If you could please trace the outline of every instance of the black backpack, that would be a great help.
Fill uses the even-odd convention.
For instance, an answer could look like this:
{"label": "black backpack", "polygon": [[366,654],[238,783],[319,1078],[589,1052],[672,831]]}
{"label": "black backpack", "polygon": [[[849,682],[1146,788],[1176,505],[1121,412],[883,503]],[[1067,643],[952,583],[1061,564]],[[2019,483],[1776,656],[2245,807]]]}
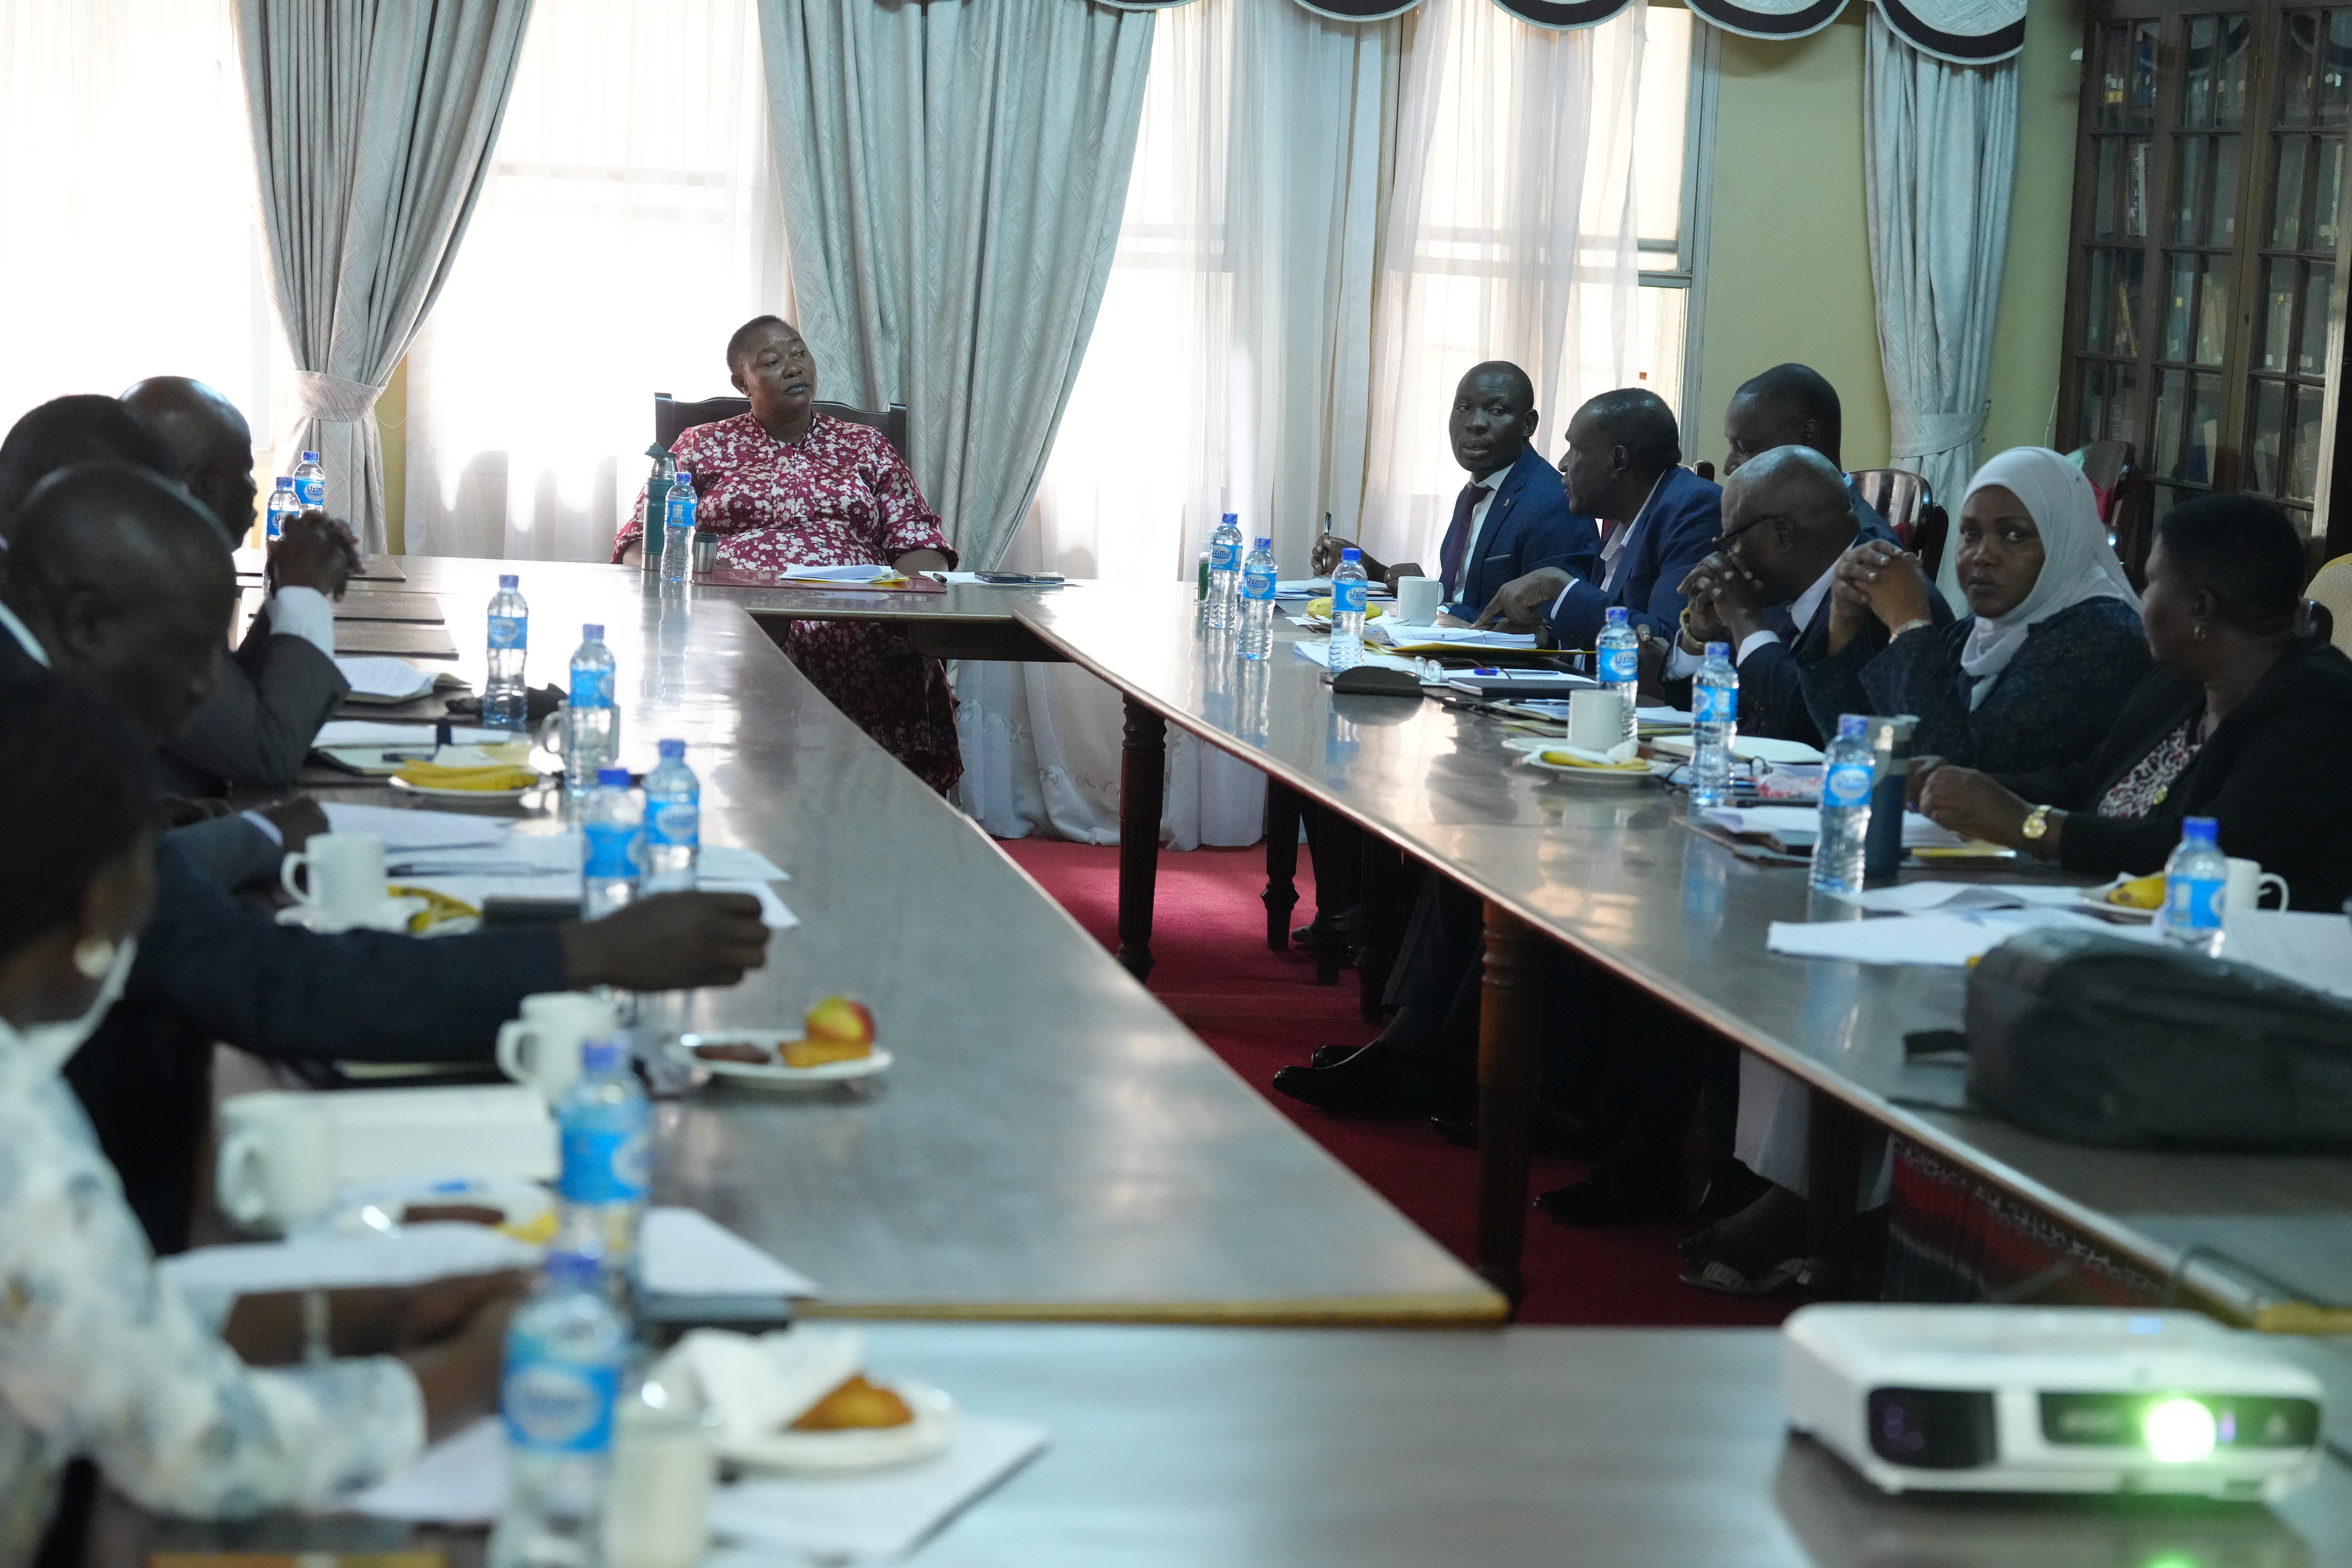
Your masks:
{"label": "black backpack", "polygon": [[2168,1147],[2245,1152],[2330,1151],[2352,1148],[2352,1006],[2251,966],[2092,931],[2050,927],[2022,932],[1982,956],[1969,977],[1965,1012],[1971,1099],[2031,1131],[2069,1142],[2120,1147]]}

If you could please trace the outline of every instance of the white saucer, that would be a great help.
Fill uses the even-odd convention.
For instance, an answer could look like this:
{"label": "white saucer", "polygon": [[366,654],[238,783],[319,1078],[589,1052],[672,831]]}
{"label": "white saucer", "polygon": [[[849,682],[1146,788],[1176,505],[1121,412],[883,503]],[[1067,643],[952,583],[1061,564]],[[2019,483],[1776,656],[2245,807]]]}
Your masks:
{"label": "white saucer", "polygon": [[911,1463],[939,1454],[952,1441],[958,1415],[952,1398],[935,1387],[913,1381],[875,1382],[898,1394],[913,1411],[915,1419],[906,1426],[884,1428],[856,1428],[835,1431],[781,1431],[746,1439],[719,1438],[717,1445],[720,1457],[744,1468],[768,1471],[840,1474]]}
{"label": "white saucer", "polygon": [[890,1052],[877,1047],[868,1055],[802,1068],[702,1058],[693,1052],[697,1045],[742,1043],[774,1048],[783,1041],[802,1038],[801,1035],[781,1031],[731,1030],[681,1036],[673,1053],[676,1059],[715,1076],[761,1088],[782,1089],[817,1087],[875,1077],[887,1070],[894,1059]]}
{"label": "white saucer", "polygon": [[330,921],[310,905],[299,904],[278,910],[275,919],[280,925],[298,926],[320,934],[332,934],[352,930],[369,930],[399,933],[408,932],[410,921],[432,907],[427,900],[415,897],[388,898],[373,911],[358,920],[350,921]]}
{"label": "white saucer", "polygon": [[444,799],[505,802],[519,800],[525,795],[548,786],[544,777],[533,784],[506,791],[445,788],[419,785],[394,776],[389,782],[393,787],[426,796]]}
{"label": "white saucer", "polygon": [[1538,753],[1531,752],[1525,755],[1525,763],[1553,777],[1595,786],[1622,786],[1645,784],[1653,781],[1664,779],[1675,771],[1676,764],[1654,760],[1648,763],[1646,771],[1635,772],[1565,765],[1548,763]]}

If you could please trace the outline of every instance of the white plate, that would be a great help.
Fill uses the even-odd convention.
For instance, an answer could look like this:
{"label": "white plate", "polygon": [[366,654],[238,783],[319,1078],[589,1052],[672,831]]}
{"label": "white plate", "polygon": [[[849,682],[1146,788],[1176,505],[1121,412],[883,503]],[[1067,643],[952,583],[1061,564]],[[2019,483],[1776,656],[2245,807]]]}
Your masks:
{"label": "white plate", "polygon": [[430,797],[457,800],[489,801],[514,801],[548,785],[548,782],[543,776],[538,784],[508,791],[492,791],[445,788],[418,785],[394,776],[389,781],[394,787]]}
{"label": "white plate", "polygon": [[907,1464],[934,1456],[947,1447],[954,1434],[958,1415],[952,1399],[938,1388],[912,1381],[877,1382],[877,1385],[897,1393],[912,1409],[916,1419],[904,1426],[815,1432],[784,1430],[749,1439],[720,1438],[717,1447],[721,1457],[746,1468],[805,1473],[845,1473]]}
{"label": "white plate", "polygon": [[299,904],[279,910],[276,916],[277,923],[330,934],[353,930],[367,930],[400,933],[407,933],[412,919],[432,908],[430,901],[420,897],[407,896],[387,899],[369,914],[351,922],[331,922],[324,920],[313,907]]}
{"label": "white plate", "polygon": [[2108,902],[2105,895],[2112,889],[2137,878],[2120,875],[2105,883],[2080,890],[2079,896],[2082,901],[2095,907],[2107,917],[2131,921],[2152,922],[2158,911]]}
{"label": "white plate", "polygon": [[715,1044],[751,1044],[774,1049],[783,1041],[803,1037],[797,1034],[774,1031],[728,1031],[705,1034],[686,1034],[679,1038],[675,1055],[682,1061],[722,1078],[761,1087],[782,1089],[821,1086],[868,1078],[887,1071],[894,1059],[889,1052],[877,1047],[866,1056],[800,1068],[709,1058],[695,1055],[695,1046]]}
{"label": "white plate", "polygon": [[1554,777],[1591,785],[1637,785],[1670,776],[1677,764],[1654,760],[1650,762],[1646,772],[1624,772],[1549,763],[1535,752],[1528,752],[1524,759],[1527,764]]}

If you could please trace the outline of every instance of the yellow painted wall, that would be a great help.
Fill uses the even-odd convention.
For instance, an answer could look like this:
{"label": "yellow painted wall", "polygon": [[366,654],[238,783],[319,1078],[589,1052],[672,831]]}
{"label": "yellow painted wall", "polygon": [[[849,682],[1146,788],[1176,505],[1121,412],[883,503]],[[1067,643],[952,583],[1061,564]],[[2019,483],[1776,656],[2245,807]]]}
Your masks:
{"label": "yellow painted wall", "polygon": [[[1721,412],[1738,384],[1770,365],[1793,359],[1814,366],[1839,388],[1844,414],[1843,461],[1850,469],[1885,464],[1890,437],[1865,222],[1862,101],[1866,0],[1853,0],[1835,25],[1790,44],[1722,36],[1699,402],[1685,437],[1685,455],[1722,463]],[[1994,354],[1986,451],[2044,438],[2059,364],[2078,66],[2066,57],[2081,44],[2081,0],[2033,0],[2021,68],[2020,165]]]}
{"label": "yellow painted wall", "polygon": [[376,405],[384,468],[384,493],[388,550],[393,554],[404,553],[405,426],[407,408],[406,366],[404,359],[397,365]]}

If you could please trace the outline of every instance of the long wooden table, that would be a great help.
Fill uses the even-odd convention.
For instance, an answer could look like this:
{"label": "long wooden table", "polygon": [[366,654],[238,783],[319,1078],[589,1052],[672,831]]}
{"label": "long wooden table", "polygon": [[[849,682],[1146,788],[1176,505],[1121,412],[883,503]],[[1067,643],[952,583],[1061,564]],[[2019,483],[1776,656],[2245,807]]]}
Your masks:
{"label": "long wooden table", "polygon": [[1191,588],[1077,583],[1050,591],[955,585],[940,595],[852,595],[785,588],[725,591],[760,617],[890,620],[976,650],[965,657],[1028,657],[1031,645],[1087,668],[1122,692],[1127,712],[1122,822],[1121,958],[1147,974],[1166,724],[1173,723],[1462,883],[1488,902],[1489,940],[1482,1093],[1507,1113],[1482,1116],[1480,1269],[1515,1292],[1527,1202],[1523,1107],[1534,1086],[1530,940],[1558,941],[1811,1085],[1824,1188],[1853,1166],[1864,1121],[1885,1126],[2033,1206],[2211,1304],[2242,1308],[2273,1294],[2250,1270],[2314,1300],[2352,1303],[2352,1160],[2124,1152],[2055,1143],[1967,1108],[1959,1071],[1906,1060],[1905,1034],[1960,1026],[1965,983],[1960,971],[1797,960],[1764,951],[1769,922],[1853,915],[1812,904],[1801,874],[1746,862],[1685,826],[1679,799],[1660,789],[1594,791],[1509,765],[1497,722],[1421,701],[1333,695],[1318,668],[1289,651],[1301,635],[1278,618],[1273,659],[1250,667],[1200,626]]}
{"label": "long wooden table", "polygon": [[[737,987],[646,1001],[654,1027],[792,1026],[819,996],[854,992],[870,1002],[896,1065],[874,1091],[802,1100],[718,1089],[660,1109],[657,1199],[698,1207],[817,1279],[826,1294],[812,1311],[861,1315],[1292,1322],[1491,1322],[1507,1303],[1235,1078],[971,822],[908,773],[824,701],[726,592],[647,584],[633,568],[408,557],[402,593],[439,595],[462,657],[442,663],[480,684],[481,618],[501,571],[519,574],[533,622],[527,679],[559,683],[583,622],[600,622],[618,664],[624,760],[649,767],[658,738],[682,738],[702,783],[706,838],[759,848],[792,874],[781,893],[804,923],[772,941],[767,966]],[[398,792],[363,785],[352,797],[386,802]]]}
{"label": "long wooden table", "polygon": [[[868,1365],[938,1384],[975,1415],[1033,1422],[1050,1431],[1049,1448],[915,1552],[916,1568],[1412,1568],[1456,1563],[1488,1568],[1594,1563],[1618,1568],[2032,1568],[2184,1563],[2337,1568],[2352,1563],[2352,1475],[2337,1463],[2276,1506],[2183,1506],[2175,1500],[1883,1496],[1829,1452],[1782,1429],[1777,1336],[1769,1331],[1512,1329],[1477,1335],[1100,1326],[869,1324]],[[388,1551],[419,1543],[409,1526],[374,1521],[276,1519],[244,1526],[169,1525],[97,1560],[137,1563],[142,1548]],[[469,1564],[480,1536],[437,1533],[426,1540]],[[775,1556],[723,1551],[711,1568],[751,1568]]]}

